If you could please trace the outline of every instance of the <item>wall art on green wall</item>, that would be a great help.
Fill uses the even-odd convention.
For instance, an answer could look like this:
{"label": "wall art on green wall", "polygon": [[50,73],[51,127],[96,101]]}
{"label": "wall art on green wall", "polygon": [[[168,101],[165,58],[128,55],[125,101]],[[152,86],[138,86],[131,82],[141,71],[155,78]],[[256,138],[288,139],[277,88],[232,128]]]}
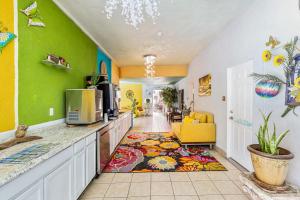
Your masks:
{"label": "wall art on green wall", "polygon": [[0,53],[1,53],[3,48],[16,37],[16,35],[7,31],[9,30],[7,28],[3,26],[2,22],[0,22]]}
{"label": "wall art on green wall", "polygon": [[42,60],[42,62],[43,64],[53,66],[58,68],[63,69],[69,70],[72,69],[70,65],[63,57],[54,55],[52,54],[48,54],[46,59]]}
{"label": "wall art on green wall", "polygon": [[[43,29],[37,28],[27,28],[27,20],[21,12],[18,13],[19,47],[19,123],[32,125],[65,118],[65,89],[85,88],[85,77],[90,74],[96,71],[97,63],[97,45],[87,36],[82,32],[80,28],[59,9],[52,0],[36,0],[41,11],[43,11],[43,16],[47,23],[47,28]],[[67,71],[59,69],[44,65],[41,60],[46,58],[49,52],[55,52],[56,55],[63,55],[66,61],[71,64],[72,70]],[[32,1],[30,0],[18,0],[19,9],[26,8]],[[49,113],[50,108],[54,108],[54,115],[50,116]]]}
{"label": "wall art on green wall", "polygon": [[45,27],[45,25],[39,13],[38,5],[36,1],[24,9],[19,10],[28,17],[28,26],[34,26],[41,27]]}

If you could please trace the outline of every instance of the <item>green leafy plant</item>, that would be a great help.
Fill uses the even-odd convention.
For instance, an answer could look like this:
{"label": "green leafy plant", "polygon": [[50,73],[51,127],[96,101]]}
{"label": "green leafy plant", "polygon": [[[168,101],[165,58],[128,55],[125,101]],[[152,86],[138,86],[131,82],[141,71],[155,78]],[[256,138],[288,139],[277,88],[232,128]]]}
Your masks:
{"label": "green leafy plant", "polygon": [[166,88],[163,88],[161,93],[162,99],[165,105],[169,108],[171,108],[173,104],[177,101],[177,90],[174,88],[168,87],[164,87]]}
{"label": "green leafy plant", "polygon": [[258,132],[257,135],[258,140],[260,147],[260,149],[262,152],[274,155],[278,155],[279,153],[279,145],[283,139],[287,134],[290,131],[288,130],[282,133],[277,137],[275,122],[273,125],[273,131],[272,135],[269,131],[269,122],[272,112],[271,112],[267,115],[266,116],[263,112],[262,115],[264,122],[260,127]]}
{"label": "green leafy plant", "polygon": [[276,84],[286,84],[286,82],[285,82],[279,78],[273,75],[269,74],[263,74],[253,73],[249,75],[249,77],[253,77],[256,82],[263,81],[273,81],[275,85]]}

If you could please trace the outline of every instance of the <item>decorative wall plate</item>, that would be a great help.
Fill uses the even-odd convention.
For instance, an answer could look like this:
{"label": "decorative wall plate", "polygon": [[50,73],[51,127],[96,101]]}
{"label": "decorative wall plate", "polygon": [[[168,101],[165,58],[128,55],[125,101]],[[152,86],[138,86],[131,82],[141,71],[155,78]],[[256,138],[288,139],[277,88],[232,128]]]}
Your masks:
{"label": "decorative wall plate", "polygon": [[258,82],[255,88],[255,91],[258,96],[266,98],[270,98],[275,97],[279,93],[281,86],[282,85],[271,80],[263,80]]}

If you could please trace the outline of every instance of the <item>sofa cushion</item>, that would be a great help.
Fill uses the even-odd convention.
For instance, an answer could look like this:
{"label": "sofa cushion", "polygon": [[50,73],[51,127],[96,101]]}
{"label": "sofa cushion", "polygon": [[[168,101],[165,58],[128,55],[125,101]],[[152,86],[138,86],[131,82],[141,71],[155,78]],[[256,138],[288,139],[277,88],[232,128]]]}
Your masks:
{"label": "sofa cushion", "polygon": [[192,123],[194,119],[189,117],[185,117],[183,120],[183,123]]}
{"label": "sofa cushion", "polygon": [[207,115],[204,113],[196,113],[195,115],[195,119],[199,120],[200,123],[207,123]]}
{"label": "sofa cushion", "polygon": [[197,119],[194,119],[192,123],[195,124],[199,124],[201,122]]}
{"label": "sofa cushion", "polygon": [[207,123],[214,123],[214,118],[213,114],[209,113],[207,113]]}
{"label": "sofa cushion", "polygon": [[195,119],[195,115],[196,113],[195,112],[191,112],[189,116],[190,118]]}

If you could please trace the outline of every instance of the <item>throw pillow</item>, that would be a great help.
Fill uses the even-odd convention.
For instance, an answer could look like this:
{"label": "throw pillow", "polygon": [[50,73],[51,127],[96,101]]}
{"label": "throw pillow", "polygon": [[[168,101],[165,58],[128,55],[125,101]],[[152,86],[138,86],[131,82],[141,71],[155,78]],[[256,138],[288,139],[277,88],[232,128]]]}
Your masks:
{"label": "throw pillow", "polygon": [[198,119],[200,123],[207,123],[207,118],[206,114],[200,113],[196,113],[195,118],[196,119]]}

